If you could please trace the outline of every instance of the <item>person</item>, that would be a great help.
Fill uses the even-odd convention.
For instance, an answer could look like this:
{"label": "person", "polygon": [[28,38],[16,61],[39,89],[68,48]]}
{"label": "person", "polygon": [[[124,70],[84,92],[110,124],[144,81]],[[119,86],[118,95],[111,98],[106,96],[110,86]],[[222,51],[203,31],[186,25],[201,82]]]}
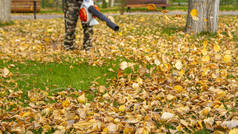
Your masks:
{"label": "person", "polygon": [[[77,49],[76,45],[75,44],[75,31],[77,24],[79,15],[79,11],[83,0],[65,0],[64,9],[65,28],[64,48],[67,50],[73,50]],[[83,39],[83,49],[87,51],[92,47],[92,43],[93,27],[88,24],[84,22],[81,22],[82,25],[84,38]]]}

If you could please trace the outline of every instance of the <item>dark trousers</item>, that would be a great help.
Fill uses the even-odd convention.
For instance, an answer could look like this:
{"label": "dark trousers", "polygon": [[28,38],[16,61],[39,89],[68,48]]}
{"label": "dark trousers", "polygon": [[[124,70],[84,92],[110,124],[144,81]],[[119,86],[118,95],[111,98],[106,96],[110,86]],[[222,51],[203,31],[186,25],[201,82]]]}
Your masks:
{"label": "dark trousers", "polygon": [[[65,26],[65,34],[64,45],[66,49],[74,49],[75,47],[75,31],[77,24],[79,14],[79,10],[81,6],[82,1],[80,0],[65,0],[64,6],[64,10]],[[82,22],[81,25],[82,23],[84,37],[83,42],[83,46],[86,50],[92,47],[92,42],[93,28],[87,24]]]}

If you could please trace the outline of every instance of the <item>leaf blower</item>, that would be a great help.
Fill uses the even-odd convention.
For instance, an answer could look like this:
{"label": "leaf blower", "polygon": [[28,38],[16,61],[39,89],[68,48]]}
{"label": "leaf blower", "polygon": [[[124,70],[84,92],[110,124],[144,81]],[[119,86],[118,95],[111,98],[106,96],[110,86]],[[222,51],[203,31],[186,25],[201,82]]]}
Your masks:
{"label": "leaf blower", "polygon": [[89,24],[91,26],[99,24],[97,20],[95,19],[96,17],[105,22],[106,22],[107,26],[108,26],[115,31],[118,31],[119,30],[119,26],[114,23],[99,11],[99,9],[97,5],[95,5],[93,0],[83,0],[83,2],[80,8],[79,14],[81,21],[82,21]]}

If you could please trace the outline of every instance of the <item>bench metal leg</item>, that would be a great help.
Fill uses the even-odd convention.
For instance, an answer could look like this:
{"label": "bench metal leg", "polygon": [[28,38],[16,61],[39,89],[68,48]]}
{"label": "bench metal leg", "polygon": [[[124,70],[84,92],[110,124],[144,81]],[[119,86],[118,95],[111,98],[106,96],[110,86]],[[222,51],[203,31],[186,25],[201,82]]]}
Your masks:
{"label": "bench metal leg", "polygon": [[130,12],[131,7],[128,7],[127,10],[127,12]]}

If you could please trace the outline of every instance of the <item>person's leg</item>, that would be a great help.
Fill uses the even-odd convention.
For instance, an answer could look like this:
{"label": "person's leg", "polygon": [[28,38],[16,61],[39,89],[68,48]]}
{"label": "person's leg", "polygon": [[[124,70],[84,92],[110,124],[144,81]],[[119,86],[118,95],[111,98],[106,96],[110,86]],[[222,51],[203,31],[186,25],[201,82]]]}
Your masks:
{"label": "person's leg", "polygon": [[74,45],[75,41],[74,43],[75,37],[75,31],[78,19],[78,17],[80,5],[77,1],[78,0],[66,0],[64,10],[65,26],[65,34],[64,45],[65,49],[69,50],[73,50],[75,47]]}
{"label": "person's leg", "polygon": [[83,22],[82,23],[83,30],[84,36],[83,43],[83,47],[87,52],[92,46],[92,42],[93,30],[93,26],[88,26],[90,25]]}

